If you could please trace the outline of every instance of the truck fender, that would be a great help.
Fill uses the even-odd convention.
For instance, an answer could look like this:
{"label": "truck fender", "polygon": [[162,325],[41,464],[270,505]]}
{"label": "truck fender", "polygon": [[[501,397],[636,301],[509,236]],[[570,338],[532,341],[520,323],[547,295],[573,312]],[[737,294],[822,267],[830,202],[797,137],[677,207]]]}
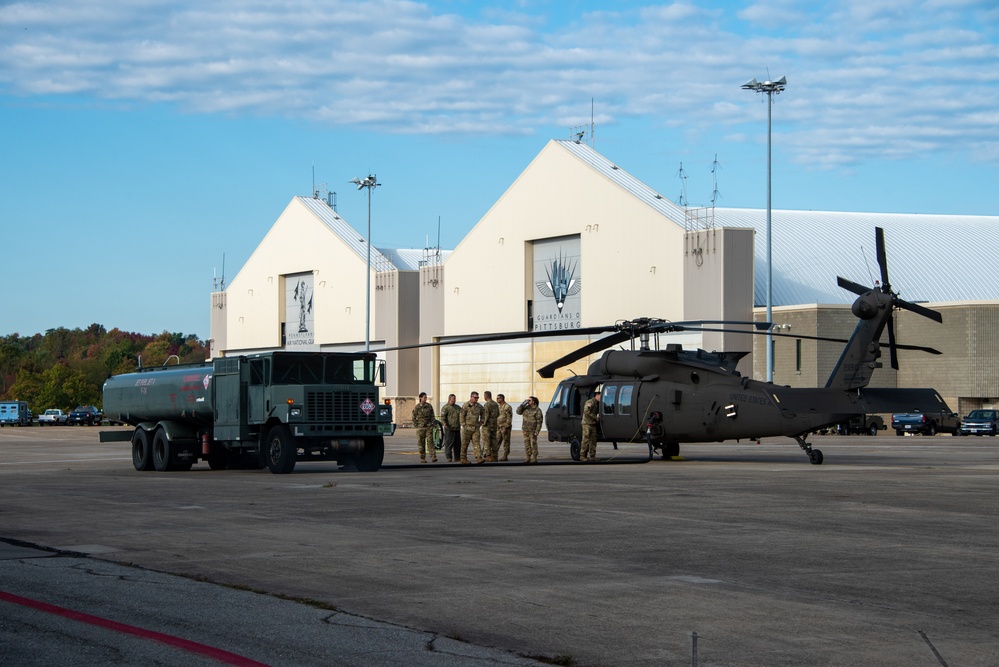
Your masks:
{"label": "truck fender", "polygon": [[158,428],[162,428],[168,440],[173,441],[185,440],[198,441],[198,435],[197,430],[185,423],[169,420],[165,420],[156,423],[148,422],[144,422],[138,425],[137,428],[142,428],[151,434]]}

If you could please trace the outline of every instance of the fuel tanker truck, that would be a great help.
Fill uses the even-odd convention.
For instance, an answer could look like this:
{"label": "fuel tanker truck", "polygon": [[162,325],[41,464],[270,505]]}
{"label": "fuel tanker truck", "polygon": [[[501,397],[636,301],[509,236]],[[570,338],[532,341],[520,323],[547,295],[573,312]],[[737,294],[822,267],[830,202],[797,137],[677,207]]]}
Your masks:
{"label": "fuel tanker truck", "polygon": [[360,471],[377,471],[384,455],[384,436],[394,434],[391,405],[379,402],[379,386],[384,386],[384,363],[372,353],[324,353],[276,351],[238,356],[221,357],[205,363],[145,368],[133,373],[112,376],[104,383],[103,394],[105,418],[135,427],[133,431],[101,432],[101,441],[131,441],[133,466],[140,471],[188,470],[199,460],[204,460],[214,470],[236,467],[268,468],[272,473],[290,473],[298,461],[334,461],[353,465]]}

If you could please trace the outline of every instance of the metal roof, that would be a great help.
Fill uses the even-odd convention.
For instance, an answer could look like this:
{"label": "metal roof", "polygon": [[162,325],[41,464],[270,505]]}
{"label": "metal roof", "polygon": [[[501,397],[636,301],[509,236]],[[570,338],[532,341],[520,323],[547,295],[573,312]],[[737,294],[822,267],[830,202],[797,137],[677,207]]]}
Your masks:
{"label": "metal roof", "polygon": [[[344,244],[353,250],[362,260],[367,261],[368,250],[366,240],[350,225],[322,200],[317,198],[299,196],[295,198],[307,208],[322,222],[341,239]],[[376,248],[372,246],[371,251],[371,266],[378,270],[391,270],[395,265]]]}
{"label": "metal roof", "polygon": [[[773,305],[784,305],[852,303],[856,296],[836,285],[837,275],[858,283],[873,285],[880,277],[875,248],[875,227],[884,227],[889,278],[893,289],[908,301],[948,302],[999,299],[999,216],[940,215],[772,210]],[[686,210],[665,198],[585,144],[560,139],[555,142],[642,201],[659,211],[668,221],[686,228]],[[713,227],[740,227],[756,229],[754,292],[755,306],[766,304],[766,211],[761,209],[716,208],[699,211],[699,223],[713,220]]]}
{"label": "metal roof", "polygon": [[685,214],[684,209],[656,191],[615,164],[586,144],[567,140],[556,140],[557,143],[638,199],[644,202],[680,226],[684,226]]}
{"label": "metal roof", "polygon": [[[307,208],[363,260],[367,262],[367,245],[363,236],[327,205],[325,201],[317,198],[299,196],[295,198]],[[371,266],[377,271],[417,271],[420,267],[426,251],[422,249],[382,249],[372,246],[371,253]],[[451,251],[441,251],[445,257]]]}
{"label": "metal roof", "polygon": [[[933,215],[814,211],[772,210],[773,302],[775,306],[820,303],[831,304],[852,303],[856,295],[837,286],[835,277],[840,276],[861,284],[873,285],[880,277],[875,245],[875,227],[884,227],[888,274],[892,288],[908,301],[944,302],[999,299],[999,281],[996,270],[999,263],[999,216]],[[766,304],[766,210],[717,208],[714,212],[715,227],[751,227],[757,231],[755,243],[755,301],[757,306]]]}

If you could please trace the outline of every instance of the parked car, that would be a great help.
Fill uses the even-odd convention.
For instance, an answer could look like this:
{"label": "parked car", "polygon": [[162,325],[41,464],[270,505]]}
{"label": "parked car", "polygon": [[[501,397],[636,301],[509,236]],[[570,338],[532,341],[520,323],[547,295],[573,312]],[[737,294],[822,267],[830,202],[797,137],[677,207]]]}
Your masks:
{"label": "parked car", "polygon": [[48,409],[36,419],[39,426],[52,425],[66,425],[69,416],[60,409]]}
{"label": "parked car", "polygon": [[954,434],[958,432],[960,418],[958,414],[943,411],[936,413],[915,413],[893,414],[892,419],[892,427],[898,436],[907,433],[918,433],[931,436],[935,435],[939,432],[948,432]]}
{"label": "parked car", "polygon": [[69,413],[67,421],[67,425],[79,425],[86,424],[90,426],[100,425],[102,418],[102,414],[95,406],[79,406]]}
{"label": "parked car", "polygon": [[872,436],[876,436],[878,432],[887,428],[881,415],[859,415],[847,421],[840,423],[837,428],[837,432],[841,435],[858,434],[864,434]]}
{"label": "parked car", "polygon": [[961,421],[958,432],[959,435],[985,435],[996,436],[999,429],[999,410],[991,409],[980,409],[972,411],[965,417]]}

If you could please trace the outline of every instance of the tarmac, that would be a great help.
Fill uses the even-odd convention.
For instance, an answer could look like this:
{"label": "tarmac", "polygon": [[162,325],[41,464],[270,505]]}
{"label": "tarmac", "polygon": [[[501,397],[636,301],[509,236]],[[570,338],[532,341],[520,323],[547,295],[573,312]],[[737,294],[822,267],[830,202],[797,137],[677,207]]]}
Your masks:
{"label": "tarmac", "polygon": [[681,447],[684,461],[648,461],[644,445],[598,446],[599,463],[573,463],[564,444],[542,442],[540,464],[523,464],[522,442],[516,433],[510,464],[418,464],[413,431],[401,430],[389,441],[384,468],[372,474],[341,470],[333,463],[300,464],[289,476],[249,470],[212,471],[201,462],[188,472],[140,473],[133,470],[127,444],[97,442],[97,427],[34,428],[0,430],[0,663],[7,665],[243,664],[288,665],[999,665],[999,442],[996,438],[817,436],[811,441],[826,454],[823,466],[812,466],[790,438]]}

